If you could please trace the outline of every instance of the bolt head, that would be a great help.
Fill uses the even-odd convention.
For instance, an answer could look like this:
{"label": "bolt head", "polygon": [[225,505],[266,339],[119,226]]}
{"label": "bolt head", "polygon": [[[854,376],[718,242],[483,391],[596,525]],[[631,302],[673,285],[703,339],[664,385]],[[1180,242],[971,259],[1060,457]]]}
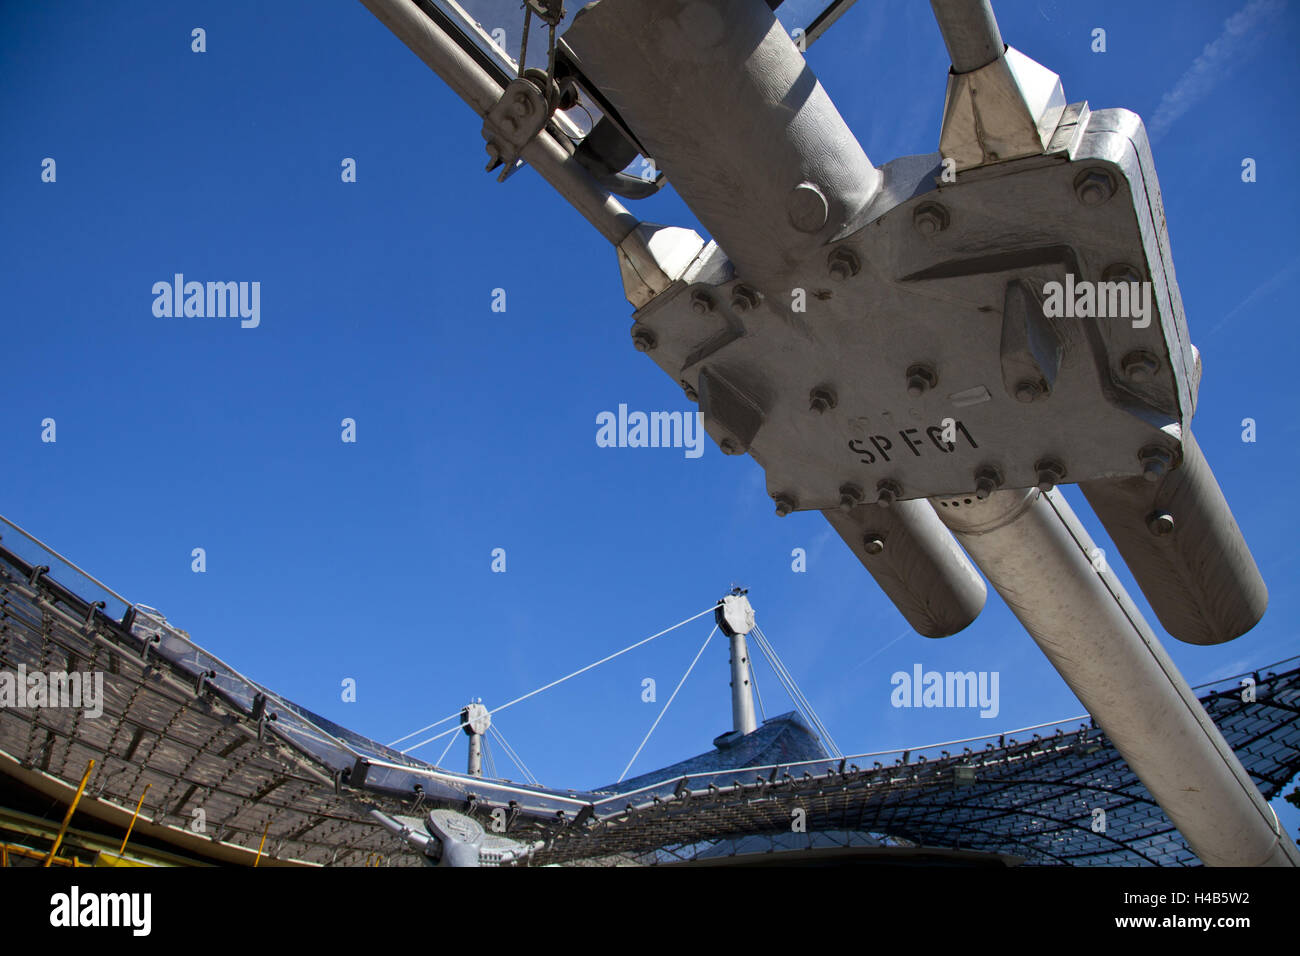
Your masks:
{"label": "bolt head", "polygon": [[1121,370],[1125,378],[1132,383],[1141,384],[1153,381],[1160,367],[1158,359],[1150,353],[1144,350],[1135,350],[1126,354],[1121,361]]}
{"label": "bolt head", "polygon": [[976,498],[980,500],[985,500],[1002,485],[1002,477],[999,472],[992,468],[986,466],[975,473]]}
{"label": "bolt head", "polygon": [[754,289],[742,284],[735,287],[730,301],[733,311],[743,314],[757,308],[761,300],[760,296]]}
{"label": "bolt head", "polygon": [[837,399],[834,391],[826,387],[817,387],[810,392],[810,409],[820,414],[837,406]]}
{"label": "bolt head", "polygon": [[914,398],[918,398],[937,384],[937,375],[929,365],[911,365],[907,370],[907,393]]}
{"label": "bolt head", "polygon": [[833,250],[828,257],[828,270],[831,277],[842,282],[857,274],[860,269],[860,263],[856,254],[849,248],[841,246]]}
{"label": "bolt head", "polygon": [[735,455],[741,453],[735,442],[729,438],[724,438],[719,444],[720,450],[727,455]]}
{"label": "bolt head", "polygon": [[931,202],[925,202],[916,207],[913,220],[914,226],[918,232],[927,237],[934,236],[948,228],[950,219],[947,209],[939,203]]}
{"label": "bolt head", "polygon": [[691,402],[698,402],[698,392],[689,383],[682,381],[680,383],[686,396]]}
{"label": "bolt head", "polygon": [[902,493],[902,488],[896,481],[885,479],[877,483],[877,504],[883,507],[888,507],[900,497]]}
{"label": "bolt head", "polygon": [[1115,181],[1109,172],[1099,167],[1085,170],[1076,177],[1074,184],[1076,196],[1081,203],[1087,206],[1100,206],[1113,197],[1116,191]]}
{"label": "bolt head", "polygon": [[691,295],[691,307],[694,312],[701,315],[709,313],[713,310],[713,302],[711,297],[708,293],[698,290]]}
{"label": "bolt head", "polygon": [[1173,464],[1173,454],[1167,449],[1157,445],[1144,447],[1139,453],[1138,457],[1143,466],[1143,477],[1146,481],[1154,483],[1160,481],[1169,471]]}
{"label": "bolt head", "polygon": [[789,497],[782,495],[774,496],[775,512],[778,517],[783,517],[787,516],[795,510],[795,502]]}
{"label": "bolt head", "polygon": [[1066,471],[1064,465],[1055,459],[1048,458],[1039,460],[1034,466],[1037,473],[1037,488],[1044,494],[1050,491],[1065,477]]}
{"label": "bolt head", "polygon": [[648,352],[654,349],[657,344],[657,338],[653,332],[646,328],[639,328],[633,334],[633,343],[635,348],[640,352]]}
{"label": "bolt head", "polygon": [[863,542],[863,549],[869,555],[877,555],[882,553],[885,548],[885,537],[881,534],[872,532],[865,535]]}
{"label": "bolt head", "polygon": [[863,491],[859,486],[852,484],[845,484],[839,489],[840,497],[840,510],[846,512],[850,511],[862,502],[863,498]]}

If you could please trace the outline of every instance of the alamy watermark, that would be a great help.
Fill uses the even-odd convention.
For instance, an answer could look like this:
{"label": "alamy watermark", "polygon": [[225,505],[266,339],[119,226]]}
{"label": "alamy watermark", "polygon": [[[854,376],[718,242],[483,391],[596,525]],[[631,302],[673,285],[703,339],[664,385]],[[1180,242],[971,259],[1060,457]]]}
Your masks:
{"label": "alamy watermark", "polygon": [[1000,672],[950,672],[924,671],[922,664],[916,663],[911,673],[899,671],[890,676],[894,689],[891,694],[891,703],[894,708],[913,707],[979,707],[981,718],[995,718],[1000,711],[999,692]]}
{"label": "alamy watermark", "polygon": [[704,425],[702,412],[658,411],[648,413],[637,411],[628,412],[626,404],[619,404],[617,413],[602,410],[596,417],[597,430],[596,439],[597,447],[643,447],[658,448],[663,447],[684,448],[686,458],[700,458],[703,452]]}
{"label": "alamy watermark", "polygon": [[1148,328],[1152,317],[1152,296],[1151,283],[1147,281],[1113,281],[1093,282],[1085,280],[1076,281],[1074,274],[1066,273],[1065,282],[1050,281],[1044,284],[1043,315],[1049,318],[1118,318],[1131,320],[1132,328]]}
{"label": "alamy watermark", "polygon": [[152,293],[155,297],[153,309],[154,317],[241,318],[240,326],[244,328],[256,328],[260,323],[260,281],[212,282],[185,281],[183,274],[177,273],[171,282],[164,280],[153,283]]}
{"label": "alamy watermark", "polygon": [[16,671],[0,671],[0,708],[83,708],[87,718],[99,718],[104,712],[103,672],[34,671],[29,673],[24,664],[19,664]]}

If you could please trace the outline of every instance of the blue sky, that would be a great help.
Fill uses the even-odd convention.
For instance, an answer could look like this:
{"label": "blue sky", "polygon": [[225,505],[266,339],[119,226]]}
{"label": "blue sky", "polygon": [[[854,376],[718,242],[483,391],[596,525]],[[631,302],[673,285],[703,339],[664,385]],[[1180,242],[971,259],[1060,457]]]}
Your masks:
{"label": "blue sky", "polygon": [[[596,447],[596,415],[617,408],[694,411],[678,389],[629,344],[630,315],[611,248],[530,169],[501,185],[484,172],[480,121],[356,1],[6,4],[0,14],[0,269],[6,408],[0,419],[0,510],[133,600],[159,607],[209,649],[257,680],[355,730],[389,741],[480,697],[493,707],[708,607],[734,582],[748,586],[761,623],[845,752],[866,752],[994,732],[1081,713],[1083,709],[995,594],[974,626],[942,642],[916,637],[819,514],[775,518],[758,464],[717,452]],[[1299,465],[1297,335],[1289,289],[1298,277],[1297,11],[1283,2],[1003,2],[995,4],[1006,41],[1059,73],[1069,100],[1137,110],[1150,124],[1183,300],[1206,369],[1194,428],[1271,588],[1270,610],[1256,630],[1223,647],[1165,646],[1193,684],[1299,653],[1293,475]],[[499,715],[498,725],[543,783],[578,788],[616,778],[708,632],[707,618]],[[874,162],[936,149],[948,58],[926,3],[861,1],[808,53],[812,66]],[[716,638],[631,771],[639,773],[704,750],[730,724],[726,643]],[[918,663],[933,669],[999,671],[1001,713],[891,708],[889,675]],[[262,321],[154,317],[152,285],[179,272],[192,279],[260,281]],[[649,222],[696,225],[671,191],[633,208]],[[769,712],[788,709],[769,670],[758,671]],[[1073,489],[1068,494],[1100,545],[1115,553]],[[658,681],[658,704],[641,701],[642,678]],[[357,183],[340,182],[343,158],[357,159]],[[192,28],[206,29],[207,53],[190,52]],[[1300,813],[1277,800],[1282,821],[1295,833]],[[1257,160],[1258,182],[1241,182],[1242,158]],[[807,572],[791,571],[791,549],[807,549]],[[1244,417],[1257,420],[1258,442],[1240,440]],[[42,419],[56,419],[57,443],[41,442]],[[507,573],[491,572],[492,549],[506,549]],[[341,442],[341,419],[356,420],[357,442]],[[43,158],[57,160],[57,182],[41,182]],[[207,572],[190,571],[194,547],[206,549]],[[1107,52],[1090,51],[1095,27],[1107,30]],[[357,702],[341,701],[343,679],[357,680]],[[507,292],[506,312],[490,309],[495,288]],[[461,741],[447,763],[463,766]]]}

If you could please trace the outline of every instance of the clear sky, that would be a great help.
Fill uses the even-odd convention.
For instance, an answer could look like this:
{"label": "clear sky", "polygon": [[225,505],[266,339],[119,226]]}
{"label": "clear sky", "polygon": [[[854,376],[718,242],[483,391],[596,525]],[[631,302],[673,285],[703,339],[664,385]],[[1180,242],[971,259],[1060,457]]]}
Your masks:
{"label": "clear sky", "polygon": [[[629,343],[629,315],[612,249],[530,169],[501,185],[485,172],[480,120],[358,2],[216,0],[162,4],[6,3],[0,12],[0,295],[5,408],[0,418],[0,510],[133,600],[159,607],[204,646],[253,678],[353,729],[386,741],[453,712],[473,696],[498,705],[710,606],[733,582],[747,585],[760,622],[845,752],[864,752],[991,733],[1082,713],[1080,705],[995,593],[974,626],[942,642],[916,637],[819,514],[775,518],[757,463],[718,452],[597,447],[596,415],[617,408],[694,411],[679,389]],[[1183,301],[1206,368],[1194,428],[1271,588],[1271,608],[1258,628],[1226,646],[1165,645],[1192,684],[1238,673],[1300,652],[1293,475],[1300,466],[1296,318],[1290,290],[1298,277],[1297,9],[1279,0],[1165,3],[1006,1],[995,4],[1005,41],[1059,73],[1069,100],[1139,111],[1151,130]],[[616,778],[710,629],[707,618],[500,714],[496,722],[543,783],[584,788]],[[874,162],[936,150],[948,59],[927,3],[862,0],[809,53],[809,61]],[[632,770],[636,774],[699,752],[730,725],[726,643],[716,637]],[[1000,714],[991,721],[968,709],[893,709],[889,675],[919,663],[927,669],[1000,672]],[[260,281],[260,321],[155,317],[153,285],[178,273],[196,281]],[[643,220],[694,226],[691,212],[669,192],[633,208]],[[769,713],[790,709],[769,670],[758,671]],[[1100,545],[1115,553],[1076,492],[1068,494]],[[1300,813],[1277,800],[1278,814],[1295,834]],[[1258,182],[1241,181],[1243,158],[1256,159]],[[657,703],[642,701],[643,678],[657,680]],[[807,571],[792,571],[793,548],[807,549]],[[206,30],[206,53],[191,51],[193,28]],[[341,181],[343,159],[356,159],[356,183]],[[206,549],[206,572],[192,572],[192,549]],[[1257,421],[1257,442],[1241,441],[1245,417]],[[341,441],[343,418],[356,421],[356,442]],[[505,549],[506,573],[491,571],[494,548]],[[41,181],[44,158],[56,160],[56,182]],[[1091,51],[1096,27],[1106,29],[1106,53]],[[45,418],[55,419],[57,442],[41,441]],[[506,311],[492,311],[493,289],[506,289]],[[357,681],[357,701],[342,701],[344,679]],[[461,740],[446,762],[463,769]]]}

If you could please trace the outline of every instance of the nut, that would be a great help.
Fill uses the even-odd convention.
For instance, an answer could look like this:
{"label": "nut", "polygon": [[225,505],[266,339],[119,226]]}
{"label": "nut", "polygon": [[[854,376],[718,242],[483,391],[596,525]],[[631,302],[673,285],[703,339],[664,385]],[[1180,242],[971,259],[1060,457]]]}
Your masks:
{"label": "nut", "polygon": [[862,502],[864,497],[864,493],[861,487],[855,484],[847,483],[840,487],[839,491],[840,497],[840,510],[847,512],[851,510]]}
{"label": "nut", "polygon": [[1075,195],[1081,203],[1088,206],[1099,206],[1106,202],[1113,197],[1116,191],[1116,185],[1114,179],[1108,171],[1099,167],[1092,167],[1081,172],[1074,182]]}
{"label": "nut", "polygon": [[782,494],[773,495],[776,516],[785,517],[794,511],[796,507],[796,502],[792,497]]}
{"label": "nut", "polygon": [[837,406],[837,394],[828,386],[819,386],[812,389],[810,393],[810,409],[820,414]]}
{"label": "nut", "polygon": [[885,548],[885,538],[883,534],[875,532],[868,532],[863,539],[863,549],[869,555],[877,555],[883,552]]}
{"label": "nut", "polygon": [[932,202],[926,202],[916,206],[913,219],[914,227],[923,235],[929,237],[937,234],[947,229],[950,221],[949,214],[945,207],[938,203]]}
{"label": "nut", "polygon": [[1171,469],[1173,465],[1174,457],[1169,449],[1156,445],[1144,447],[1139,453],[1138,457],[1143,466],[1143,478],[1149,482],[1155,483],[1161,480]]}
{"label": "nut", "polygon": [[711,295],[703,290],[697,290],[692,293],[690,298],[692,311],[698,314],[706,314],[710,312],[714,309],[714,303]]}
{"label": "nut", "polygon": [[887,507],[900,498],[903,492],[901,486],[898,482],[887,479],[883,479],[877,483],[877,503],[883,507]]}
{"label": "nut", "polygon": [[654,349],[657,344],[657,337],[653,331],[646,327],[642,326],[638,326],[633,329],[632,335],[634,347],[641,352],[648,352]]}
{"label": "nut", "polygon": [[837,280],[843,281],[857,274],[860,269],[860,262],[856,254],[849,247],[841,246],[833,250],[828,257],[828,270],[831,277]]}
{"label": "nut", "polygon": [[1120,363],[1122,373],[1127,380],[1136,384],[1148,383],[1153,381],[1160,368],[1159,360],[1151,353],[1144,350],[1134,350],[1123,356]]}
{"label": "nut", "polygon": [[1002,474],[995,468],[991,466],[983,466],[975,472],[975,479],[976,497],[980,500],[985,500],[1003,484]]}
{"label": "nut", "polygon": [[731,301],[731,308],[738,313],[746,313],[760,305],[762,296],[753,288],[744,284],[738,284],[733,290]]}
{"label": "nut", "polygon": [[907,384],[907,393],[914,398],[918,398],[937,385],[937,374],[931,366],[922,364],[914,364],[906,370]]}
{"label": "nut", "polygon": [[1065,466],[1058,460],[1053,458],[1044,458],[1036,462],[1034,467],[1037,474],[1037,487],[1044,495],[1063,480],[1066,474]]}

